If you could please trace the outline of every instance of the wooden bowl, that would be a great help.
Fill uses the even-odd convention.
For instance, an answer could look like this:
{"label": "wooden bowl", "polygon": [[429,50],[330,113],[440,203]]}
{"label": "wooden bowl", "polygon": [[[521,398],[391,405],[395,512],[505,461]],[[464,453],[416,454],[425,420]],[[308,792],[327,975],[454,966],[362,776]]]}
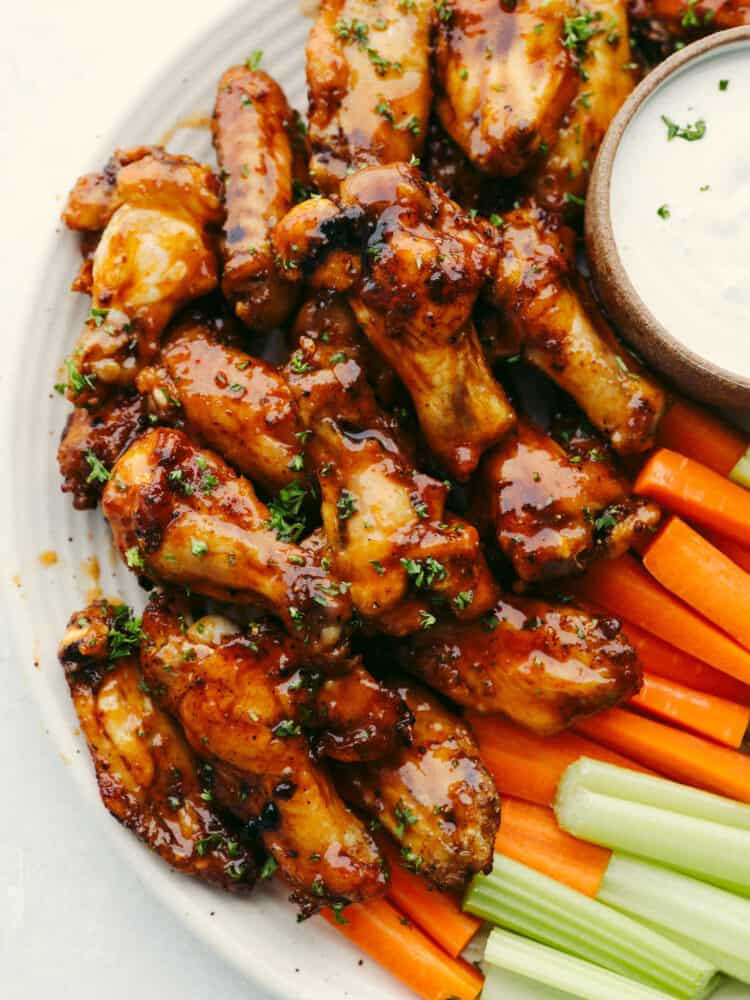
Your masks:
{"label": "wooden bowl", "polygon": [[650,312],[634,288],[622,263],[615,241],[610,208],[610,192],[613,169],[621,140],[629,124],[644,103],[668,78],[687,64],[713,50],[740,41],[750,41],[750,26],[742,26],[713,34],[697,41],[676,52],[647,75],[626,101],[612,122],[599,151],[592,173],[586,202],[585,235],[588,258],[598,294],[622,336],[655,368],[688,394],[715,405],[750,409],[750,378],[736,374],[709,361],[688,348]]}

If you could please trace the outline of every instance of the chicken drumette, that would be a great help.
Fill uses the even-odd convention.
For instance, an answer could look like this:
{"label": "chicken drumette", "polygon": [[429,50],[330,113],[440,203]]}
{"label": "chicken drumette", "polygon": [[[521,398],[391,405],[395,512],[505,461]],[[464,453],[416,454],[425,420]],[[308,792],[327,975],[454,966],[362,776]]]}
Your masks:
{"label": "chicken drumette", "polygon": [[222,219],[218,180],[211,170],[186,157],[173,155],[156,146],[116,152],[102,174],[81,177],[69,197],[62,218],[69,228],[100,235],[92,257],[90,274],[78,287],[91,291],[93,305],[77,345],[67,363],[67,396],[77,405],[94,405],[104,400],[116,386],[132,385],[139,367],[155,358],[163,329],[182,306],[214,289],[218,283],[216,254],[210,229]]}
{"label": "chicken drumette", "polygon": [[424,436],[436,457],[450,474],[462,480],[470,476],[484,450],[501,438],[513,424],[514,416],[502,390],[489,370],[470,317],[481,287],[494,266],[495,252],[485,228],[465,214],[411,166],[370,167],[346,179],[337,200],[322,199],[297,206],[278,226],[274,237],[280,254],[298,277],[309,276],[314,285],[349,292],[349,299],[363,332],[404,383],[412,396]]}

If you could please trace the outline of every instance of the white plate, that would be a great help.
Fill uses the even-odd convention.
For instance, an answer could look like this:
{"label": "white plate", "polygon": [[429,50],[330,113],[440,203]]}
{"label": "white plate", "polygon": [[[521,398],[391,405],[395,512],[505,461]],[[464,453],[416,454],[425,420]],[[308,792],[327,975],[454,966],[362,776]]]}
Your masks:
{"label": "white plate", "polygon": [[[11,565],[2,576],[9,621],[14,629],[19,658],[44,715],[47,728],[85,796],[98,804],[98,792],[85,743],[81,738],[62,672],[56,665],[56,646],[69,615],[85,602],[93,581],[86,566],[94,555],[100,563],[102,592],[140,606],[144,595],[113,553],[106,523],[99,512],[77,513],[61,491],[55,455],[59,437],[70,406],[51,390],[59,375],[59,364],[74,344],[88,309],[87,299],[67,291],[80,261],[77,238],[68,232],[50,233],[50,245],[23,334],[4,344],[6,370],[1,468],[6,470],[2,511],[8,531]],[[99,807],[93,811],[143,881],[198,934],[271,995],[312,1000],[407,998],[399,984],[318,918],[299,926],[283,892],[262,885],[249,900],[233,899],[172,872]],[[248,0],[239,10],[208,29],[153,84],[103,144],[94,162],[80,164],[80,172],[101,167],[114,147],[159,142],[177,121],[211,111],[217,79],[227,66],[243,60],[252,49],[264,49],[264,66],[278,79],[295,107],[305,110],[304,47],[309,25],[298,13],[297,0]],[[179,130],[168,147],[204,160],[213,159],[209,134],[206,130]],[[41,552],[56,552],[58,563],[45,569],[40,565]],[[750,998],[746,990],[725,996]]]}

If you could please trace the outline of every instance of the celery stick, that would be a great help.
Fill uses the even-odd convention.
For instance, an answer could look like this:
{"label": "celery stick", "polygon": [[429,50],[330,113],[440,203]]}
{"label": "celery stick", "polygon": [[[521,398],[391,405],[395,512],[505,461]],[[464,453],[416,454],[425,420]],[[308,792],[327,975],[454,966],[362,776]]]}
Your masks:
{"label": "celery stick", "polygon": [[527,978],[497,967],[488,965],[481,1000],[538,1000],[569,1000],[570,995],[542,985]]}
{"label": "celery stick", "polygon": [[693,998],[705,995],[717,971],[707,962],[628,917],[548,877],[506,857],[496,854],[490,876],[478,875],[473,878],[464,901],[465,909],[485,919],[644,983],[678,996]]}
{"label": "celery stick", "polygon": [[739,460],[729,474],[729,478],[736,483],[746,488],[750,489],[750,446],[743,456]]}
{"label": "celery stick", "polygon": [[668,994],[625,978],[595,965],[540,944],[496,928],[490,933],[485,952],[485,961],[492,965],[502,968],[583,1000],[667,1000]]}
{"label": "celery stick", "polygon": [[720,881],[750,888],[750,831],[744,830],[646,805],[593,792],[581,787],[572,789],[568,787],[559,794],[555,806],[558,823],[566,831],[578,837],[607,847],[653,860],[708,881]]}
{"label": "celery stick", "polygon": [[645,861],[625,855],[614,854],[606,870],[598,895],[598,899],[641,920],[705,958],[722,971],[750,984],[750,902],[712,886]]}
{"label": "celery stick", "polygon": [[653,806],[695,818],[708,820],[728,826],[750,830],[750,806],[719,795],[699,790],[676,782],[630,770],[584,757],[567,767],[558,788],[558,798],[562,798],[573,790],[580,787],[620,799]]}

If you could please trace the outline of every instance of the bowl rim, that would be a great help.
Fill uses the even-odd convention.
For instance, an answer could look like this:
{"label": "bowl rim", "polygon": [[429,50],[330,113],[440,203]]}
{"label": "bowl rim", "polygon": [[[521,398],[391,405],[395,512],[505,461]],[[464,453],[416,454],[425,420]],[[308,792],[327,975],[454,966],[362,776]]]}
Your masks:
{"label": "bowl rim", "polygon": [[672,358],[670,377],[685,384],[690,393],[721,405],[750,405],[750,377],[738,374],[713,362],[687,347],[656,318],[643,301],[633,285],[620,257],[612,223],[610,200],[613,169],[621,141],[629,125],[642,106],[665,81],[690,63],[718,49],[740,42],[750,43],[750,25],[742,25],[704,36],[674,53],[648,73],[628,97],[612,121],[599,150],[592,173],[586,203],[584,228],[586,248],[597,292],[624,338],[633,341],[637,349],[657,368],[664,369],[664,351]]}

